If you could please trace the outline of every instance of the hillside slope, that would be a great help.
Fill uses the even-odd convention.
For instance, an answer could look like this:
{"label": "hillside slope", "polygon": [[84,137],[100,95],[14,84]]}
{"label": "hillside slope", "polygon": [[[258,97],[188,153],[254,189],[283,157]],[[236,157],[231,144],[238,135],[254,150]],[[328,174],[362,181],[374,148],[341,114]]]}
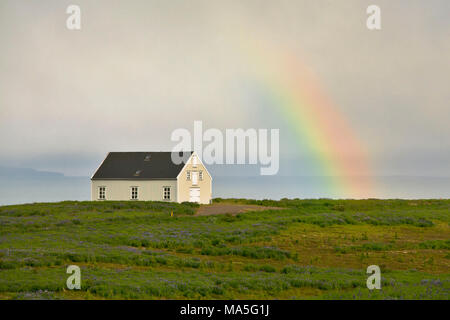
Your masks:
{"label": "hillside slope", "polygon": [[[79,202],[41,203],[0,207],[0,298],[36,299],[49,298],[90,299],[94,298],[171,299],[302,299],[306,298],[387,299],[450,299],[450,200],[300,200],[262,201],[239,199],[229,200],[215,199],[215,203],[268,206],[267,210],[252,211],[232,214],[198,215],[196,205],[155,202]],[[366,267],[373,264],[380,265],[382,274],[382,290],[369,291],[366,286]],[[71,291],[66,288],[66,267],[72,263],[81,267],[81,291]]]}

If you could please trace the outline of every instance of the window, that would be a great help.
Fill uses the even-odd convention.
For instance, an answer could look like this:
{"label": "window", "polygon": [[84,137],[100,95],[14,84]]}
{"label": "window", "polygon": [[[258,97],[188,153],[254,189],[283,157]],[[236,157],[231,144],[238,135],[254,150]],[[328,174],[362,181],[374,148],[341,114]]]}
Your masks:
{"label": "window", "polygon": [[166,200],[170,200],[171,194],[171,188],[169,187],[164,187],[163,190],[163,199]]}
{"label": "window", "polygon": [[99,187],[99,199],[103,200],[106,199],[106,187],[102,186],[103,187]]}
{"label": "window", "polygon": [[198,172],[192,172],[192,183],[193,185],[197,185],[198,181]]}
{"label": "window", "polygon": [[186,176],[188,181],[191,180],[191,172],[189,171],[188,170]]}
{"label": "window", "polygon": [[202,181],[203,179],[203,171],[199,171],[199,180]]}
{"label": "window", "polygon": [[131,187],[131,199],[133,200],[137,200],[138,198],[138,187]]}
{"label": "window", "polygon": [[192,158],[192,163],[193,167],[196,167],[197,165],[197,157],[194,155]]}

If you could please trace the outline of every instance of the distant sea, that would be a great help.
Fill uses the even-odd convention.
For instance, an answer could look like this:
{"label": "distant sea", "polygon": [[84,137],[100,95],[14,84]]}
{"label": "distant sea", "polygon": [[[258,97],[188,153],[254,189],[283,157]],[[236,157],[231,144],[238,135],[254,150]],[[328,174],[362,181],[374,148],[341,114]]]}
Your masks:
{"label": "distant sea", "polygon": [[[327,177],[299,177],[263,176],[249,177],[215,176],[213,183],[213,197],[229,198],[230,197],[260,199],[301,198],[347,198],[344,196],[335,194],[327,190]],[[0,175],[0,205],[17,204],[39,202],[53,202],[67,200],[90,200],[90,179],[86,177],[71,177],[55,174],[29,176],[23,175],[4,176]],[[391,177],[374,177],[377,189],[367,197],[376,198],[394,198],[413,199],[436,198],[450,198],[450,177]]]}

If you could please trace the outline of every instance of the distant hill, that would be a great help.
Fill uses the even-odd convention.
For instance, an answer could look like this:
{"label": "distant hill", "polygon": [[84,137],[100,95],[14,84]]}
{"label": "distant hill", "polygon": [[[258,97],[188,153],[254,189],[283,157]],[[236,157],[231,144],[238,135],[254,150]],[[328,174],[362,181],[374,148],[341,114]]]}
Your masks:
{"label": "distant hill", "polygon": [[46,171],[41,171],[29,168],[20,168],[0,166],[0,177],[5,178],[50,178],[65,177],[62,173]]}
{"label": "distant hill", "polygon": [[36,170],[28,168],[19,168],[0,166],[0,205],[40,202],[49,202],[67,200],[86,200],[90,199],[90,177],[76,177],[66,176],[62,173]]}

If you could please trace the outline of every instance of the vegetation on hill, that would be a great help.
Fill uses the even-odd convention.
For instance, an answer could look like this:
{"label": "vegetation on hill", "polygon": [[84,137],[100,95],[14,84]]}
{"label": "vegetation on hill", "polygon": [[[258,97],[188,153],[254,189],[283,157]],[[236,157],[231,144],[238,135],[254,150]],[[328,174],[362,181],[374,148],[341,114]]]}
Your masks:
{"label": "vegetation on hill", "polygon": [[[79,202],[41,203],[0,207],[0,298],[36,299],[47,298],[93,299],[102,298],[159,299],[317,299],[450,299],[450,200],[287,200],[214,199],[214,203],[266,205],[268,210],[233,214],[195,216],[198,205],[189,203],[180,204],[160,202]],[[380,265],[382,274],[382,290],[369,291],[366,286],[366,267],[373,264]],[[66,267],[72,263],[81,267],[81,290],[67,290],[66,285]],[[282,210],[268,208],[281,206]]]}

